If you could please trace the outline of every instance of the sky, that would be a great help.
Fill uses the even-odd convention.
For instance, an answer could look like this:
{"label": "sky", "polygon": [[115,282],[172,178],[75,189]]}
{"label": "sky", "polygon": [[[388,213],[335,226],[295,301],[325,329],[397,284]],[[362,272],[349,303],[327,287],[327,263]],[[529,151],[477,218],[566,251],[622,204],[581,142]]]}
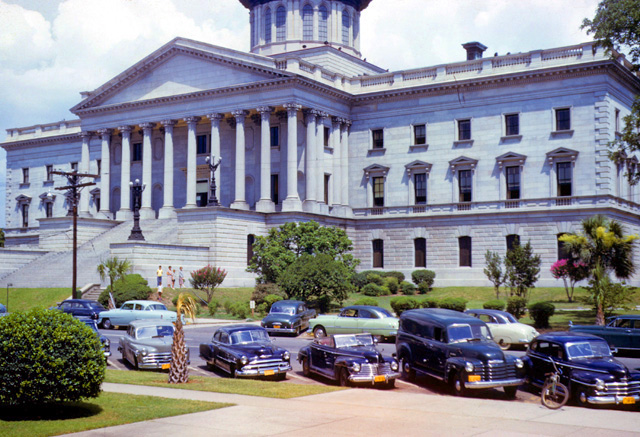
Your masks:
{"label": "sky", "polygon": [[[249,51],[249,13],[238,0],[0,0],[0,142],[6,138],[6,129],[76,119],[69,109],[80,101],[80,92],[94,90],[175,37],[180,36],[243,51]],[[465,60],[465,52],[461,44],[477,40],[487,46],[486,55],[513,53],[571,45],[592,40],[580,27],[583,19],[594,17],[598,0],[374,0],[361,14],[361,53],[368,61],[390,71],[428,66]],[[4,193],[6,159],[4,150],[0,149],[0,193]],[[0,227],[4,226],[5,196],[0,194]]]}

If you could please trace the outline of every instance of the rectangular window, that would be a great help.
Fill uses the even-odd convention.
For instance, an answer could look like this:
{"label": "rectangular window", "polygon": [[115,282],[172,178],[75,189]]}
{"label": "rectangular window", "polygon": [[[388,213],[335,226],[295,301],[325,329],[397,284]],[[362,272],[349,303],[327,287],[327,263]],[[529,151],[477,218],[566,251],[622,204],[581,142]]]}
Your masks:
{"label": "rectangular window", "polygon": [[383,129],[374,129],[376,130],[372,130],[372,134],[373,146],[374,149],[379,149],[384,148],[384,134]]}
{"label": "rectangular window", "polygon": [[567,234],[565,233],[559,233],[561,234],[557,234],[557,258],[558,260],[565,259],[569,259],[571,258],[571,254],[565,247],[565,242],[558,240],[562,236]]}
{"label": "rectangular window", "polygon": [[45,202],[45,208],[46,218],[49,218],[53,217],[53,202]]}
{"label": "rectangular window", "polygon": [[272,174],[271,177],[271,199],[275,204],[279,204],[279,175],[277,174]]}
{"label": "rectangular window", "polygon": [[572,162],[557,162],[557,196],[572,196]]}
{"label": "rectangular window", "polygon": [[280,146],[279,135],[279,126],[271,126],[270,129],[270,145],[272,148],[276,148]]}
{"label": "rectangular window", "polygon": [[472,261],[471,257],[472,249],[471,237],[465,236],[459,238],[459,267],[472,267]]}
{"label": "rectangular window", "polygon": [[29,213],[29,204],[25,203],[24,202],[21,206],[22,216],[22,227],[28,227]]}
{"label": "rectangular window", "polygon": [[619,109],[615,109],[615,120],[614,124],[615,128],[615,132],[617,133],[621,132],[620,127],[620,111]]}
{"label": "rectangular window", "polygon": [[414,241],[414,249],[415,267],[426,267],[426,238],[416,238]]}
{"label": "rectangular window", "polygon": [[96,161],[97,167],[97,175],[101,176],[101,159],[97,159]]}
{"label": "rectangular window", "polygon": [[520,199],[520,166],[513,166],[511,167],[506,167],[506,169],[507,199],[511,200],[516,199]]}
{"label": "rectangular window", "polygon": [[46,181],[52,181],[53,179],[53,165],[47,165],[46,168]]}
{"label": "rectangular window", "polygon": [[426,125],[422,124],[420,125],[415,125],[414,128],[414,145],[422,145],[426,144]]}
{"label": "rectangular window", "polygon": [[276,42],[286,41],[286,9],[280,5],[276,11]]}
{"label": "rectangular window", "polygon": [[198,180],[196,184],[196,206],[201,207],[206,207],[208,204],[209,182],[208,180]]}
{"label": "rectangular window", "polygon": [[207,154],[208,152],[208,140],[207,142],[208,136],[206,135],[197,135],[197,144],[196,142],[197,148],[197,154]]}
{"label": "rectangular window", "polygon": [[70,163],[71,171],[74,172],[74,171],[77,172],[78,170],[78,162],[72,162]]}
{"label": "rectangular window", "polygon": [[142,143],[134,143],[132,146],[132,162],[138,162],[142,161]]}
{"label": "rectangular window", "polygon": [[324,147],[330,147],[330,142],[329,144],[330,136],[330,131],[329,127],[324,126]]}
{"label": "rectangular window", "polygon": [[461,141],[467,140],[471,140],[471,120],[469,119],[462,119],[464,120],[459,120],[457,121],[458,129],[458,140]]}
{"label": "rectangular window", "polygon": [[373,203],[375,207],[384,207],[384,177],[373,177]]}
{"label": "rectangular window", "polygon": [[471,202],[472,198],[472,174],[471,170],[461,170],[458,172],[459,194],[459,202]]}
{"label": "rectangular window", "polygon": [[373,268],[384,268],[384,247],[382,239],[377,239],[372,241],[373,249]]}
{"label": "rectangular window", "polygon": [[247,239],[247,265],[250,265],[252,259],[254,255],[253,248],[253,246],[255,242],[255,235],[251,234],[248,234]]}
{"label": "rectangular window", "polygon": [[514,136],[519,135],[519,114],[506,114],[505,117],[505,132],[506,136]]}
{"label": "rectangular window", "polygon": [[519,245],[519,236],[516,234],[511,234],[506,236],[506,242],[507,252],[513,250],[516,245]]}
{"label": "rectangular window", "polygon": [[414,175],[415,204],[426,204],[427,198],[426,175],[425,173],[419,173]]}
{"label": "rectangular window", "polygon": [[330,179],[330,175],[325,174],[324,177],[324,203],[328,205],[329,203],[329,193]]}
{"label": "rectangular window", "polygon": [[29,168],[23,168],[22,171],[22,183],[24,184],[28,184],[29,182]]}
{"label": "rectangular window", "polygon": [[555,110],[556,131],[563,131],[571,129],[571,125],[570,108],[560,108]]}

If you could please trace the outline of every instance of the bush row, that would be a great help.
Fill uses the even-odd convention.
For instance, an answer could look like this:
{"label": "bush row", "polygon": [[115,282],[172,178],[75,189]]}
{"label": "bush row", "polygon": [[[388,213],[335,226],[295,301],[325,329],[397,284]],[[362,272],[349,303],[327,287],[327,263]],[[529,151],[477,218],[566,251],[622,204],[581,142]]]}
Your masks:
{"label": "bush row", "polygon": [[390,304],[395,313],[399,316],[406,310],[421,308],[441,308],[454,310],[462,312],[466,309],[467,300],[460,298],[452,298],[454,297],[445,298],[439,301],[428,297],[421,300],[408,296],[399,296],[391,299]]}

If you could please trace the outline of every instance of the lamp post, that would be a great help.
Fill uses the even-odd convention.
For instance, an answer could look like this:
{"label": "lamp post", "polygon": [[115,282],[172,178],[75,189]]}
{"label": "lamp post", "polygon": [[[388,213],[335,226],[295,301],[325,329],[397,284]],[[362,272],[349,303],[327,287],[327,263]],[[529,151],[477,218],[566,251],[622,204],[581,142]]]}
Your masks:
{"label": "lamp post", "polygon": [[6,294],[6,309],[8,313],[9,311],[9,287],[11,287],[14,285],[11,283],[7,283]]}
{"label": "lamp post", "polygon": [[223,159],[219,158],[218,162],[214,164],[215,160],[215,155],[211,159],[208,155],[205,159],[209,167],[210,171],[210,193],[207,206],[218,206],[220,205],[216,195],[216,191],[215,172]]}
{"label": "lamp post", "polygon": [[142,231],[139,225],[140,216],[139,211],[141,204],[141,199],[142,193],[146,187],[143,183],[141,186],[139,178],[134,181],[129,183],[132,195],[133,205],[134,214],[133,215],[134,223],[128,240],[141,241],[145,241]]}

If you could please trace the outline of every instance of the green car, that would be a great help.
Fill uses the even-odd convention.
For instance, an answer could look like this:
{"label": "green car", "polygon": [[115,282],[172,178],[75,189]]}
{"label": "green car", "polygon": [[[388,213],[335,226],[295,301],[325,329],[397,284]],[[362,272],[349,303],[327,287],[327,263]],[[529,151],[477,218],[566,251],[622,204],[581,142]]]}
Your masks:
{"label": "green car", "polygon": [[355,305],[344,308],[338,315],[322,315],[310,320],[310,329],[316,338],[320,338],[328,335],[337,334],[346,334],[369,333],[373,335],[376,339],[380,340],[396,336],[398,328],[399,319],[393,316],[388,310],[375,306]]}

